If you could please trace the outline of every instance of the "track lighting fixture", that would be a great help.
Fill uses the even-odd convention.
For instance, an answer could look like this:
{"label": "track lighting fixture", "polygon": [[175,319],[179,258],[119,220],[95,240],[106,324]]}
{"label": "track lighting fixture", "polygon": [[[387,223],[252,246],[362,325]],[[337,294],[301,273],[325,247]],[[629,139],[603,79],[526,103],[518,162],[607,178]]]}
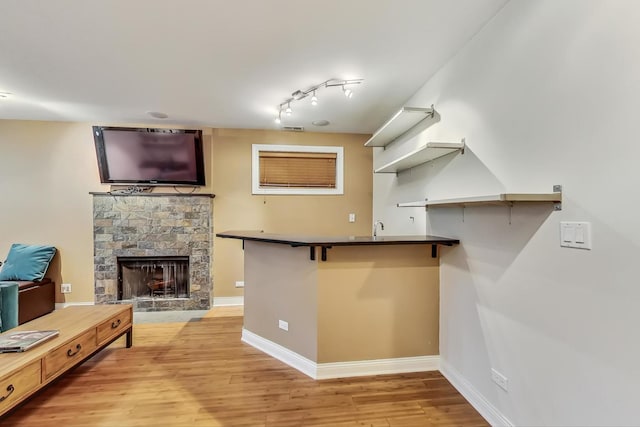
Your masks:
{"label": "track lighting fixture", "polygon": [[339,80],[341,79],[330,79],[305,90],[297,90],[292,93],[290,98],[287,99],[278,105],[278,116],[275,120],[276,123],[281,123],[282,110],[288,116],[292,115],[291,102],[303,99],[310,95],[311,95],[311,104],[315,106],[318,104],[318,99],[316,93],[320,88],[335,87],[341,87],[346,97],[350,98],[354,95],[351,86],[361,84],[364,79]]}

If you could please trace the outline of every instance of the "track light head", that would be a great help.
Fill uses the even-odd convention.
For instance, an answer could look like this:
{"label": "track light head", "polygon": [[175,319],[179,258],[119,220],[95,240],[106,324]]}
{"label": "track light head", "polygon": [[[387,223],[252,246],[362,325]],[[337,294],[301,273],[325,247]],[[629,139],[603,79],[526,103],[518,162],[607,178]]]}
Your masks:
{"label": "track light head", "polygon": [[311,98],[311,105],[316,106],[318,103],[318,98],[317,100],[315,89]]}
{"label": "track light head", "polygon": [[342,89],[344,93],[345,97],[350,98],[353,96],[353,91],[349,88],[345,88],[347,87],[343,86]]}
{"label": "track light head", "polygon": [[287,105],[287,107],[285,111],[286,115],[289,116],[292,114],[292,110],[290,106],[290,101]]}

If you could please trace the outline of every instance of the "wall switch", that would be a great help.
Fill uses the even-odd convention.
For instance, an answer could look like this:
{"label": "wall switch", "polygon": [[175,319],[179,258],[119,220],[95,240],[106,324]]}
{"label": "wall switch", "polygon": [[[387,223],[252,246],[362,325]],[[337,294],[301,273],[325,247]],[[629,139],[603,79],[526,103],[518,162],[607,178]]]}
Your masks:
{"label": "wall switch", "polygon": [[591,222],[583,222],[567,221],[565,222],[560,222],[560,245],[563,247],[577,248],[590,250],[592,248],[591,237]]}
{"label": "wall switch", "polygon": [[508,379],[503,375],[494,369],[492,367],[491,372],[491,377],[492,381],[505,391],[508,391]]}
{"label": "wall switch", "polygon": [[64,283],[62,284],[61,285],[61,293],[65,294],[67,293],[71,293],[72,291],[72,285],[69,283]]}
{"label": "wall switch", "polygon": [[240,288],[244,287],[244,281],[237,281],[235,282],[235,286],[236,288]]}
{"label": "wall switch", "polygon": [[350,223],[354,223],[356,220],[356,214],[354,213],[349,213],[349,221]]}
{"label": "wall switch", "polygon": [[279,320],[278,323],[278,327],[283,330],[286,331],[288,331],[288,322],[287,322],[283,320]]}

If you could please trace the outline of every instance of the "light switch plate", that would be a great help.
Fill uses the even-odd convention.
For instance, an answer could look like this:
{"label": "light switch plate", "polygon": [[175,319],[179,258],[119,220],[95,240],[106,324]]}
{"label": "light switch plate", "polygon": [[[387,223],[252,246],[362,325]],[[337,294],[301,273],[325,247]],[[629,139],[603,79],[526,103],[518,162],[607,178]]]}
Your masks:
{"label": "light switch plate", "polygon": [[565,222],[560,222],[560,246],[565,247],[592,250],[591,227],[591,222],[563,221]]}

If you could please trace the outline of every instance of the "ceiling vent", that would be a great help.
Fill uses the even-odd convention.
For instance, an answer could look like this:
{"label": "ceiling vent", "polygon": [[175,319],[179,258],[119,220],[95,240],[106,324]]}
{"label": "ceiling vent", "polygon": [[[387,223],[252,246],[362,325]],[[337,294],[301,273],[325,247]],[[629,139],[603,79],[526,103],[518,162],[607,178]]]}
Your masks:
{"label": "ceiling vent", "polygon": [[302,132],[304,131],[304,127],[302,126],[284,126],[283,125],[282,130],[289,131],[298,132]]}

